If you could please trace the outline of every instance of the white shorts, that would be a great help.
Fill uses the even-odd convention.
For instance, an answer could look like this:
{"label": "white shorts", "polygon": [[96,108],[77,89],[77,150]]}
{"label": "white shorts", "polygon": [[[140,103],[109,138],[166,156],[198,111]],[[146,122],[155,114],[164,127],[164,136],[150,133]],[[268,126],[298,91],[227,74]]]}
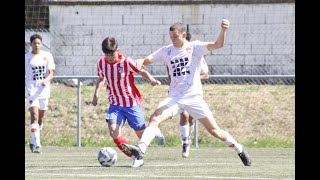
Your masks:
{"label": "white shorts", "polygon": [[176,97],[168,97],[159,103],[158,108],[165,105],[169,108],[167,110],[171,111],[172,115],[172,117],[181,113],[184,111],[186,111],[195,119],[209,118],[213,118],[213,115],[210,109],[205,101],[204,101],[202,96],[191,96],[186,98]]}
{"label": "white shorts", "polygon": [[40,99],[36,98],[35,100],[28,100],[28,108],[35,107],[37,107],[41,110],[48,110],[48,98],[44,98]]}

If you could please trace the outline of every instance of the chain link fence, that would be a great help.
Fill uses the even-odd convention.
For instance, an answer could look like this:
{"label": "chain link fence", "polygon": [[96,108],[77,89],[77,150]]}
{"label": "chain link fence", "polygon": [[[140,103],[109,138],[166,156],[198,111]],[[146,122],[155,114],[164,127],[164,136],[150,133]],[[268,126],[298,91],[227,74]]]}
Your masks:
{"label": "chain link fence", "polygon": [[[30,51],[29,39],[32,34],[37,33],[41,34],[43,38],[44,50],[49,50],[53,54],[56,65],[55,77],[52,83],[52,96],[50,100],[47,120],[48,125],[53,123],[57,130],[55,134],[47,134],[43,132],[44,143],[53,144],[57,141],[67,136],[79,137],[73,144],[81,145],[80,140],[87,141],[103,141],[107,133],[104,118],[106,109],[108,105],[106,93],[102,91],[101,107],[92,108],[91,101],[96,81],[96,62],[102,56],[101,43],[106,36],[115,36],[119,41],[120,51],[134,59],[145,57],[159,48],[170,43],[168,29],[173,22],[180,21],[189,25],[192,40],[213,41],[217,38],[220,28],[221,19],[226,18],[232,23],[227,35],[226,46],[205,56],[209,67],[209,80],[203,82],[204,96],[220,126],[244,138],[253,139],[257,137],[294,137],[295,95],[295,36],[294,1],[249,1],[243,4],[231,1],[173,1],[80,1],[66,1],[25,0],[25,52]],[[155,64],[145,67],[149,72],[162,82],[162,86],[152,88],[142,77],[136,76],[135,81],[144,98],[143,106],[146,119],[150,116],[159,101],[166,97],[168,88],[168,78],[165,64]],[[165,135],[171,133],[168,128],[173,127],[177,130],[175,135],[179,137],[178,122],[178,117],[173,122],[160,126]],[[200,125],[198,134],[201,142],[205,142],[201,138],[207,135]],[[29,119],[26,119],[26,142],[29,137]],[[124,135],[135,140],[135,135],[130,131],[124,131]],[[100,133],[103,135],[93,140],[93,136]],[[29,117],[28,113],[26,108],[26,117]]]}

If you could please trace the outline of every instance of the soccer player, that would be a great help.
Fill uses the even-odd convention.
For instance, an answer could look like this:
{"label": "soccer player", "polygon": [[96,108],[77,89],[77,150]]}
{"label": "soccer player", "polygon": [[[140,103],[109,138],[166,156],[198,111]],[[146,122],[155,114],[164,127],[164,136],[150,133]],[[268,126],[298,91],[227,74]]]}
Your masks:
{"label": "soccer player", "polygon": [[[191,138],[192,132],[194,128],[194,122],[193,117],[191,117],[187,111],[183,111],[180,115],[180,120],[179,127],[182,139],[182,157],[187,158],[189,155]],[[202,56],[200,64],[201,62],[200,79],[203,80],[207,80],[209,79],[208,68],[207,64],[204,58]],[[188,32],[187,33],[186,40],[190,42],[191,40],[192,35]]]}
{"label": "soccer player", "polygon": [[43,124],[43,118],[45,113],[48,108],[48,103],[50,95],[50,83],[53,78],[54,74],[55,66],[53,56],[50,52],[48,52],[41,50],[42,46],[42,38],[39,34],[35,34],[30,37],[30,41],[32,49],[32,51],[25,54],[25,80],[27,96],[28,104],[28,111],[29,109],[31,119],[30,128],[32,134],[31,139],[30,145],[31,152],[36,153],[41,153],[40,132],[41,128]]}
{"label": "soccer player", "polygon": [[[194,121],[187,111],[183,111],[180,115],[180,119],[179,128],[182,140],[182,157],[187,158],[189,155],[190,147],[191,137],[194,127]],[[208,68],[207,64],[204,58],[205,57],[202,57],[201,62],[200,79],[203,80],[207,80],[209,79]],[[187,33],[186,40],[190,42],[192,36],[188,31]],[[169,75],[169,84],[170,82],[170,76],[168,66],[167,67],[167,71]]]}
{"label": "soccer player", "polygon": [[[123,144],[123,148],[128,152],[142,160],[148,146],[159,130],[158,124],[163,121],[170,119],[174,116],[186,111],[194,118],[204,125],[206,129],[212,136],[221,140],[228,146],[234,149],[239,156],[242,162],[246,166],[251,166],[251,161],[248,154],[243,145],[239,144],[228,132],[220,128],[216,122],[210,109],[203,98],[202,86],[200,78],[201,60],[203,55],[224,46],[227,30],[229,27],[229,21],[226,19],[222,19],[220,33],[216,41],[210,42],[195,41],[189,42],[186,39],[187,34],[185,25],[182,23],[174,23],[169,30],[169,34],[172,44],[162,47],[147,57],[143,59],[138,60],[138,66],[146,65],[157,62],[165,62],[169,68],[169,71],[171,79],[168,97],[161,101],[156,109],[149,119],[149,123],[142,136],[138,145]],[[139,167],[144,164],[138,161],[134,163],[133,167]]]}
{"label": "soccer player", "polygon": [[[98,78],[92,101],[93,106],[98,105],[99,92],[106,82],[106,89],[108,93],[108,98],[110,105],[106,115],[106,122],[108,123],[109,133],[112,138],[113,138],[114,142],[121,151],[129,157],[131,157],[134,161],[138,161],[143,164],[143,159],[138,159],[129,152],[125,152],[122,147],[122,144],[129,142],[121,134],[121,130],[126,121],[135,132],[139,139],[146,127],[143,113],[140,104],[143,99],[139,91],[134,84],[134,73],[137,73],[150,82],[152,86],[159,85],[162,83],[152,77],[149,72],[143,69],[138,69],[136,66],[136,62],[129,57],[121,53],[119,49],[117,40],[113,37],[106,37],[102,43],[102,50],[105,56],[99,59],[97,65],[97,70]],[[154,133],[159,138],[163,137],[160,130]]]}

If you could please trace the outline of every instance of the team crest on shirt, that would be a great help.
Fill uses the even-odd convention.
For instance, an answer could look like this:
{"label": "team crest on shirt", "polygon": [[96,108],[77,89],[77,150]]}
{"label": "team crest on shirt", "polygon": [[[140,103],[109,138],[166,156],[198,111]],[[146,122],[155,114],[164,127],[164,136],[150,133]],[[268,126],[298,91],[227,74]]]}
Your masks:
{"label": "team crest on shirt", "polygon": [[47,61],[47,58],[45,57],[42,58],[44,59],[42,60]]}
{"label": "team crest on shirt", "polygon": [[168,50],[167,55],[170,56],[171,52],[171,50]]}
{"label": "team crest on shirt", "polygon": [[123,67],[118,67],[117,69],[119,73],[123,73],[124,69],[123,71]]}

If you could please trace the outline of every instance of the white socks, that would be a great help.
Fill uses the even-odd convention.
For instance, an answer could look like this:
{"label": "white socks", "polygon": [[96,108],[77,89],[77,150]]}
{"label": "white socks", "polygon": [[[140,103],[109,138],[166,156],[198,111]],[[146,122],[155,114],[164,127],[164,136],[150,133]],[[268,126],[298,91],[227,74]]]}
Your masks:
{"label": "white socks", "polygon": [[238,143],[237,143],[231,135],[226,131],[223,131],[226,133],[227,137],[227,138],[224,142],[226,145],[234,149],[238,154],[242,152],[243,151],[243,147]]}
{"label": "white socks", "polygon": [[179,125],[179,127],[182,139],[182,143],[185,144],[189,144],[189,124],[183,126]]}
{"label": "white socks", "polygon": [[147,147],[148,147],[155,136],[161,134],[161,132],[158,126],[149,126],[151,127],[147,127],[144,131],[141,138],[138,147],[139,145],[140,150],[144,153],[146,152]]}
{"label": "white socks", "polygon": [[36,146],[40,146],[41,148],[40,141],[40,134],[39,125],[38,123],[34,123],[30,125],[30,130],[32,134],[31,140],[31,144],[35,145]]}

